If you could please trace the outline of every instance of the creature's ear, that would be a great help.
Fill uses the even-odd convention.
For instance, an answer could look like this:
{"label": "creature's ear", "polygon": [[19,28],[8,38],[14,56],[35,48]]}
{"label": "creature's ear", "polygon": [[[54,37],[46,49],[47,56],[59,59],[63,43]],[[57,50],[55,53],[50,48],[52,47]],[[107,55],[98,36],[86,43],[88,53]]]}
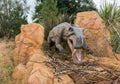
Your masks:
{"label": "creature's ear", "polygon": [[69,31],[73,31],[73,28],[71,27],[70,26]]}

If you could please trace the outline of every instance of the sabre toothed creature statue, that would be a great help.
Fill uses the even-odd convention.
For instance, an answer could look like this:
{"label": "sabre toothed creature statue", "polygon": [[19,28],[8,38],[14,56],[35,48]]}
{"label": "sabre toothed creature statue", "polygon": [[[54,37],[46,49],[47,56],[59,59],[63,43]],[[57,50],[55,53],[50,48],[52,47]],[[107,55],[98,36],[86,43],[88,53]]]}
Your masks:
{"label": "sabre toothed creature statue", "polygon": [[65,22],[63,23],[62,23],[54,27],[49,33],[48,38],[47,40],[50,48],[55,45],[55,46],[58,50],[60,52],[64,52],[64,48],[62,47],[61,43],[65,41],[67,42],[70,49],[72,53],[72,58],[74,63],[78,64],[82,62],[83,56],[82,50],[86,50],[88,48],[85,41],[84,32],[84,28],[80,28],[76,26],[72,26],[72,25],[66,22]]}

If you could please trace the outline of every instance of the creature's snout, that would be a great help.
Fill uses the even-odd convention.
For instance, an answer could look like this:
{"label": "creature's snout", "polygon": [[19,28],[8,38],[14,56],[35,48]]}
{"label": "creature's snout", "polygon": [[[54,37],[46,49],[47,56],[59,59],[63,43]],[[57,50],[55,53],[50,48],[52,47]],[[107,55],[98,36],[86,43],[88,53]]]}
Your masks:
{"label": "creature's snout", "polygon": [[75,46],[74,44],[74,49],[86,49],[86,46],[85,39],[81,38],[78,38],[76,41]]}

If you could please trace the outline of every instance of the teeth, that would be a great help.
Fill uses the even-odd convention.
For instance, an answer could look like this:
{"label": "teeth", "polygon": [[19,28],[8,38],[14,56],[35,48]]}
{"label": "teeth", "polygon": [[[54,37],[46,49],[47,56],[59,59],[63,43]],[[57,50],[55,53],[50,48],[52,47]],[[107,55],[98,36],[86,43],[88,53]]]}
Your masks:
{"label": "teeth", "polygon": [[74,54],[77,50],[75,48],[72,54],[73,56]]}
{"label": "teeth", "polygon": [[73,57],[75,55],[76,56],[78,61],[81,62],[82,61],[81,56],[81,50],[82,52],[81,48],[78,53],[76,48],[75,50],[74,48],[72,55]]}
{"label": "teeth", "polygon": [[78,61],[81,61],[81,56],[80,58],[77,54],[77,57]]}

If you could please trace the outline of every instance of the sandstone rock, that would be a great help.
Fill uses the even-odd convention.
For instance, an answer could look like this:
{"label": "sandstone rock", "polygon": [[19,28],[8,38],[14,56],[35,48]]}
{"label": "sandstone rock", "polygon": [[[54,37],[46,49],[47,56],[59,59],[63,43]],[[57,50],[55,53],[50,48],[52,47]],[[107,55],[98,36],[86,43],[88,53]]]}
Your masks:
{"label": "sandstone rock", "polygon": [[110,35],[109,31],[105,28],[105,25],[103,21],[99,15],[94,11],[91,11],[87,12],[83,12],[77,13],[76,24],[77,26],[85,28],[85,32],[84,30],[86,38],[86,39],[88,46],[91,50],[95,56],[111,56],[113,55],[112,48],[110,45],[111,41],[110,43]]}
{"label": "sandstone rock", "polygon": [[25,65],[21,64],[19,64],[14,70],[14,74],[13,72],[12,77],[15,79],[19,79],[20,80],[24,77],[25,77],[26,72],[27,74],[27,68],[26,70]]}
{"label": "sandstone rock", "polygon": [[30,73],[30,75],[28,79],[28,84],[54,84],[49,82],[53,82],[51,81],[54,77],[52,76],[54,76],[53,71],[53,69],[48,66],[47,67],[45,62],[49,61],[48,60],[47,55],[46,57],[42,51],[38,51],[40,52],[34,54],[30,59],[30,61],[26,64],[28,65],[26,65]]}
{"label": "sandstone rock", "polygon": [[50,78],[43,76],[45,75],[43,75],[38,71],[35,72],[30,76],[28,80],[28,84],[53,84],[52,81],[53,83],[52,78],[51,81],[48,82],[48,79]]}
{"label": "sandstone rock", "polygon": [[26,66],[22,64],[18,64],[15,68],[13,72],[12,76],[14,80],[13,79],[14,83],[15,84],[27,84],[27,80],[28,74]]}
{"label": "sandstone rock", "polygon": [[15,64],[20,63],[25,63],[23,64],[27,63],[27,60],[28,62],[30,56],[32,55],[38,50],[42,47],[42,45],[44,37],[44,28],[40,25],[36,23],[30,23],[32,24],[22,25],[21,28],[21,32],[20,34],[16,36],[15,40],[16,46],[14,53],[13,58]]}

